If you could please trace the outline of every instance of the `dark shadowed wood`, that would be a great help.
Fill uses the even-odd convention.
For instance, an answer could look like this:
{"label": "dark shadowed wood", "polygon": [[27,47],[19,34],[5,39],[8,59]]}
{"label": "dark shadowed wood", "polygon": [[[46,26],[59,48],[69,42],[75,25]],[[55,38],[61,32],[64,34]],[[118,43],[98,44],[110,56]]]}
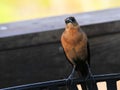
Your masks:
{"label": "dark shadowed wood", "polygon": [[[93,64],[92,67],[93,67],[95,72],[98,73],[105,73],[116,72],[120,72],[119,67],[120,63],[119,65],[120,61],[120,46],[119,48],[120,44],[120,33],[116,33],[118,34],[112,34],[100,36],[93,38],[90,39],[90,43],[91,55],[91,60]],[[96,68],[97,67],[99,68]]]}
{"label": "dark shadowed wood", "polygon": [[54,87],[50,87],[49,90],[59,90],[57,86],[52,86]]}
{"label": "dark shadowed wood", "polygon": [[107,80],[107,90],[117,90],[117,88],[116,81],[114,80]]}

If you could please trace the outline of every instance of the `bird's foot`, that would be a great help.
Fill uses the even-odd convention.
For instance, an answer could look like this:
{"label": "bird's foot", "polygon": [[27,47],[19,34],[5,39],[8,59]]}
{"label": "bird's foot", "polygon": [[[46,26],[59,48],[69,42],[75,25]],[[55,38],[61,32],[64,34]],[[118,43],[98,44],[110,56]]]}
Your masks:
{"label": "bird's foot", "polygon": [[85,79],[86,82],[90,77],[88,74]]}
{"label": "bird's foot", "polygon": [[73,82],[72,78],[68,77],[66,80],[66,86],[69,87],[73,84]]}

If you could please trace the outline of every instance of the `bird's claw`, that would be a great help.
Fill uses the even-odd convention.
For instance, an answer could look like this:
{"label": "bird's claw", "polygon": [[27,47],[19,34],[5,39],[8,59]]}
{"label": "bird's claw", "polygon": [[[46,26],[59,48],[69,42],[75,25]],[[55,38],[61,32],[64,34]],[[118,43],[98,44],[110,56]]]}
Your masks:
{"label": "bird's claw", "polygon": [[71,86],[73,84],[73,80],[72,79],[68,77],[66,80],[66,83],[67,87]]}
{"label": "bird's claw", "polygon": [[85,81],[87,81],[88,80],[90,76],[88,74],[87,77],[86,76]]}

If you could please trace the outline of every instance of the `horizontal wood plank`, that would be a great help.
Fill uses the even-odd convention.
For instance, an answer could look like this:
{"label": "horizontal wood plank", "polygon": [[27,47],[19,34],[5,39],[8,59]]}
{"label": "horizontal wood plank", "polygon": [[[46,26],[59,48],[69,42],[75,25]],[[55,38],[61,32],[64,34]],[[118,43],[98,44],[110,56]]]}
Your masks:
{"label": "horizontal wood plank", "polygon": [[114,22],[119,22],[120,18],[120,8],[113,8],[115,9],[110,9],[98,11],[91,12],[81,13],[75,14],[71,14],[60,16],[46,18],[38,19],[31,20],[18,22],[11,23],[5,24],[0,24],[0,38],[13,36],[27,34],[39,32],[42,32],[47,31],[64,29],[65,26],[64,19],[69,16],[75,16],[78,21],[81,27],[82,26],[86,26],[95,24],[106,23],[112,22],[116,21]]}

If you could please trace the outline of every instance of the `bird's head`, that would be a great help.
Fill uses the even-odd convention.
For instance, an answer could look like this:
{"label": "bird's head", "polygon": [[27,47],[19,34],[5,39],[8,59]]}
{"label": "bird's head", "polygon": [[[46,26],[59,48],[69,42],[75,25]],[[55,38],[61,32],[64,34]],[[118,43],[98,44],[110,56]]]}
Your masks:
{"label": "bird's head", "polygon": [[78,24],[75,18],[71,16],[72,17],[67,17],[65,20],[66,25],[71,23],[71,24],[75,26],[75,25],[79,25]]}

